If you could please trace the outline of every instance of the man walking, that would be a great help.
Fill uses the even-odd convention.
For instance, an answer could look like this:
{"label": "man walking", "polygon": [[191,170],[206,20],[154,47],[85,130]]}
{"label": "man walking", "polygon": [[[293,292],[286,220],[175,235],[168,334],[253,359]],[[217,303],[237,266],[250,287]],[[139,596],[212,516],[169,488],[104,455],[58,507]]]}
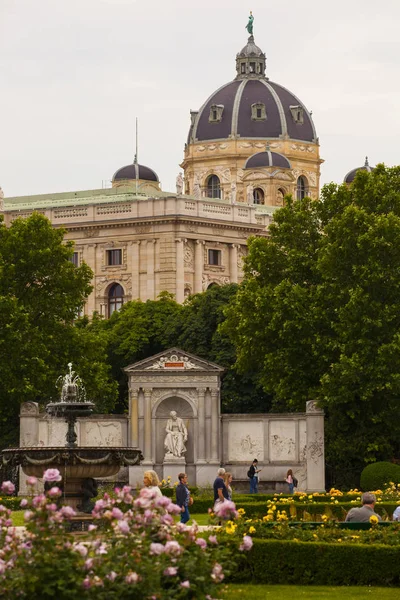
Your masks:
{"label": "man walking", "polygon": [[192,504],[192,499],[190,495],[190,491],[187,486],[188,478],[187,474],[183,473],[179,473],[178,476],[179,483],[176,489],[176,503],[181,509],[181,517],[180,519],[181,523],[185,523],[189,521],[190,517],[188,506]]}
{"label": "man walking", "polygon": [[257,468],[258,466],[258,460],[254,458],[252,465],[251,465],[247,474],[250,480],[250,493],[258,493],[258,473],[262,470]]}
{"label": "man walking", "polygon": [[216,503],[224,502],[225,499],[228,499],[228,491],[225,484],[223,477],[225,474],[225,468],[220,468],[217,473],[217,477],[214,482],[213,486],[214,492],[214,507]]}

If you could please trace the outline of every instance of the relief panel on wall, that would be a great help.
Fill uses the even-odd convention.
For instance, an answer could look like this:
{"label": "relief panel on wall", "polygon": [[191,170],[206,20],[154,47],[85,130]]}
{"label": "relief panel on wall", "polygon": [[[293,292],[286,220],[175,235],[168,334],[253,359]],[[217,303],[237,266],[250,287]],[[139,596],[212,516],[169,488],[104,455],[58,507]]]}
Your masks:
{"label": "relief panel on wall", "polygon": [[269,438],[269,453],[271,462],[275,461],[296,462],[296,456],[295,429],[296,425],[295,421],[274,421],[270,421]]}
{"label": "relief panel on wall", "polygon": [[299,461],[301,462],[305,462],[307,457],[306,455],[307,447],[307,439],[306,424],[306,420],[305,419],[299,421]]}
{"label": "relief panel on wall", "polygon": [[85,446],[98,446],[102,447],[105,446],[109,447],[116,446],[123,446],[121,423],[113,421],[99,421],[95,422],[93,421],[84,423],[85,428],[86,438]]}
{"label": "relief panel on wall", "polygon": [[264,449],[263,426],[263,421],[251,421],[247,422],[243,421],[231,421],[229,424],[228,449],[228,458],[229,462],[234,461],[245,461],[251,463],[255,457],[260,461],[264,461]]}

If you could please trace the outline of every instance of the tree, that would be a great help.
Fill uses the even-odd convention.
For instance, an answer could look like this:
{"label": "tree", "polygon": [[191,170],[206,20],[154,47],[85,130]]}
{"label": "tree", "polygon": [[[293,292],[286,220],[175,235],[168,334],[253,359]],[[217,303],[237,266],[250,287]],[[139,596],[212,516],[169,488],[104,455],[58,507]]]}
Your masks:
{"label": "tree", "polygon": [[228,310],[226,329],[237,347],[238,367],[243,371],[255,365],[265,390],[274,395],[274,408],[304,410],[306,399],[316,399],[327,412],[327,460],[343,473],[343,481],[351,482],[366,462],[390,458],[400,450],[398,418],[393,418],[399,408],[400,382],[400,167],[389,169],[380,164],[372,173],[360,172],[351,187],[331,185],[324,187],[320,203],[307,200],[292,202],[276,213],[269,238],[251,240],[244,284]]}
{"label": "tree", "polygon": [[[92,271],[84,264],[77,268],[72,264],[73,243],[63,241],[64,231],[60,229],[53,229],[49,221],[42,215],[34,213],[31,217],[14,221],[9,228],[0,223],[0,396],[2,400],[0,416],[0,438],[2,445],[17,441],[19,406],[21,402],[34,401],[42,403],[49,400],[55,393],[55,383],[58,376],[66,371],[68,361],[72,361],[77,371],[84,366],[80,373],[87,384],[88,391],[97,390],[97,396],[103,397],[103,391],[109,405],[115,396],[104,365],[105,351],[84,332],[80,332],[74,325],[75,316],[84,303],[91,289]],[[91,372],[87,373],[90,364]]]}

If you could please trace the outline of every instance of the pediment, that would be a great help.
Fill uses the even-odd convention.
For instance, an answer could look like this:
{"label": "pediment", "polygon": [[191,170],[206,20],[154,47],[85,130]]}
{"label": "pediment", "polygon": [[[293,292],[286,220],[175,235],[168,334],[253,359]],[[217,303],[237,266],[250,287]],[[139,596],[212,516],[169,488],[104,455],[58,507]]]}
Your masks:
{"label": "pediment", "polygon": [[174,347],[159,353],[148,358],[128,366],[123,370],[128,374],[134,372],[150,372],[167,373],[165,372],[183,373],[205,371],[219,373],[223,372],[224,368],[216,364],[184,351],[178,348]]}

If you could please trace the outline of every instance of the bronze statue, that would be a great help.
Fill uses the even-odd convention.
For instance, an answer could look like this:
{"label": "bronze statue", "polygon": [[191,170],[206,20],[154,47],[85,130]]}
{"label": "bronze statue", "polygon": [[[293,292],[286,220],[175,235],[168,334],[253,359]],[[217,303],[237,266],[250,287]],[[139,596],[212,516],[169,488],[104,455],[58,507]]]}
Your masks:
{"label": "bronze statue", "polygon": [[246,26],[246,28],[249,34],[252,35],[253,35],[253,24],[254,18],[252,12],[251,10],[249,18],[248,23]]}

